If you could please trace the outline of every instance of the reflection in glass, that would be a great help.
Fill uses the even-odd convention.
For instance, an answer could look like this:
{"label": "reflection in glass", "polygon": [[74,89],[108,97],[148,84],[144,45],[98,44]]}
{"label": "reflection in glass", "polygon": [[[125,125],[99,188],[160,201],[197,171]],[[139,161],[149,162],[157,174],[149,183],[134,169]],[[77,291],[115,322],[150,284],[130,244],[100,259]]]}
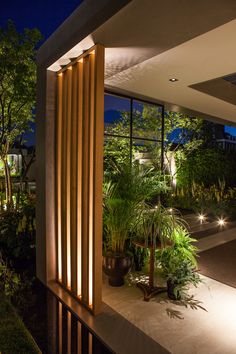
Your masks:
{"label": "reflection in glass", "polygon": [[120,165],[129,163],[130,159],[130,138],[123,137],[105,136],[104,143],[104,169],[105,173],[111,171],[109,170],[114,169],[114,166],[120,166]]}
{"label": "reflection in glass", "polygon": [[140,165],[144,165],[157,168],[159,170],[161,167],[161,143],[157,141],[146,140],[138,139],[133,139],[132,150],[132,155],[133,161],[137,161]]}
{"label": "reflection in glass", "polygon": [[105,130],[105,134],[109,134],[123,136],[130,136],[130,99],[125,98],[108,94],[105,94],[105,99],[104,104],[105,102],[104,118]]}
{"label": "reflection in glass", "polygon": [[133,103],[132,127],[132,136],[138,138],[145,138],[155,140],[161,140],[162,119],[161,118],[162,108],[156,105],[148,103],[144,103],[139,101],[134,100]]}

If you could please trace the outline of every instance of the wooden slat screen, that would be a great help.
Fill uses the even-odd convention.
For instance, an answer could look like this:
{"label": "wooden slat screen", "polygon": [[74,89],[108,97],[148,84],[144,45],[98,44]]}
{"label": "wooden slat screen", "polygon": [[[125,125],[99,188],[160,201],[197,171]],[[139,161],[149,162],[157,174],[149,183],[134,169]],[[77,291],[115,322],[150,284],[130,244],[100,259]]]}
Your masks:
{"label": "wooden slat screen", "polygon": [[102,184],[103,168],[104,80],[104,46],[96,45],[64,68],[58,72],[57,112],[56,177],[56,198],[58,281],[95,314],[99,313],[101,305],[102,261]]}

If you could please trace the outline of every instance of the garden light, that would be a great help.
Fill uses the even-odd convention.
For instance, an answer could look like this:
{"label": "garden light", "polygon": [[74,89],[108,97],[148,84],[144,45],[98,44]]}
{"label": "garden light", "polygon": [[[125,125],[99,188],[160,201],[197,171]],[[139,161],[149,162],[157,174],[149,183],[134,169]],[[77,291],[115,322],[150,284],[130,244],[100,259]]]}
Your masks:
{"label": "garden light", "polygon": [[169,208],[169,212],[172,213],[173,211],[173,209],[171,208]]}
{"label": "garden light", "polygon": [[224,226],[226,222],[225,221],[224,219],[220,218],[218,221],[218,225],[222,227],[223,226]]}
{"label": "garden light", "polygon": [[200,222],[202,223],[205,219],[206,218],[205,215],[201,214],[200,213],[198,217]]}

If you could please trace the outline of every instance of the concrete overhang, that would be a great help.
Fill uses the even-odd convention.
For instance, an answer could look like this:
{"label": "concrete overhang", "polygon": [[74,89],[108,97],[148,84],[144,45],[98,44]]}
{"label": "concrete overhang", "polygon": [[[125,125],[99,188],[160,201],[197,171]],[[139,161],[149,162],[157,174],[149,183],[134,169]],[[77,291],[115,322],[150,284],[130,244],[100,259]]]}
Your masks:
{"label": "concrete overhang", "polygon": [[[219,85],[213,90],[214,80],[218,83],[221,78],[236,72],[236,48],[235,44],[236,22],[236,0],[190,0],[168,0],[164,1],[150,0],[112,0],[85,0],[81,5],[48,40],[39,51],[38,62],[51,70],[56,71],[61,67],[90,47],[94,44],[99,43],[105,45],[105,86],[111,90],[122,93],[129,93],[137,97],[144,98],[158,102],[164,103],[176,110],[191,112],[207,117],[236,124],[236,108],[234,94],[235,90],[231,87],[232,83],[222,84],[222,94]],[[170,78],[178,78],[177,82],[169,82]]]}

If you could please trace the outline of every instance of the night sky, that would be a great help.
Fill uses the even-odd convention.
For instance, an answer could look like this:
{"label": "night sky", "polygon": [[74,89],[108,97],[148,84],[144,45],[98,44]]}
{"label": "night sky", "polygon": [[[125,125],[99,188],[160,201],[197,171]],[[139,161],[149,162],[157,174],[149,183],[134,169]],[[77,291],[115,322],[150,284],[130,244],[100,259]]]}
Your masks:
{"label": "night sky", "polygon": [[13,20],[18,30],[21,31],[25,28],[38,28],[43,35],[45,41],[67,17],[81,4],[82,0],[22,0],[4,0],[1,1],[0,22],[0,27],[4,26],[9,18]]}
{"label": "night sky", "polygon": [[[25,28],[38,28],[43,36],[43,41],[47,39],[66,18],[80,5],[83,0],[30,0],[12,0],[3,0],[1,1],[0,22],[0,26],[4,27],[8,19],[12,19],[14,22],[18,31],[21,31]],[[123,109],[123,103],[116,100],[117,108],[114,104],[114,100],[108,100],[105,103],[105,110],[110,111],[117,109]],[[28,145],[33,145],[36,141],[33,133],[27,135]],[[236,128],[226,127],[226,131],[231,134],[236,136]]]}

